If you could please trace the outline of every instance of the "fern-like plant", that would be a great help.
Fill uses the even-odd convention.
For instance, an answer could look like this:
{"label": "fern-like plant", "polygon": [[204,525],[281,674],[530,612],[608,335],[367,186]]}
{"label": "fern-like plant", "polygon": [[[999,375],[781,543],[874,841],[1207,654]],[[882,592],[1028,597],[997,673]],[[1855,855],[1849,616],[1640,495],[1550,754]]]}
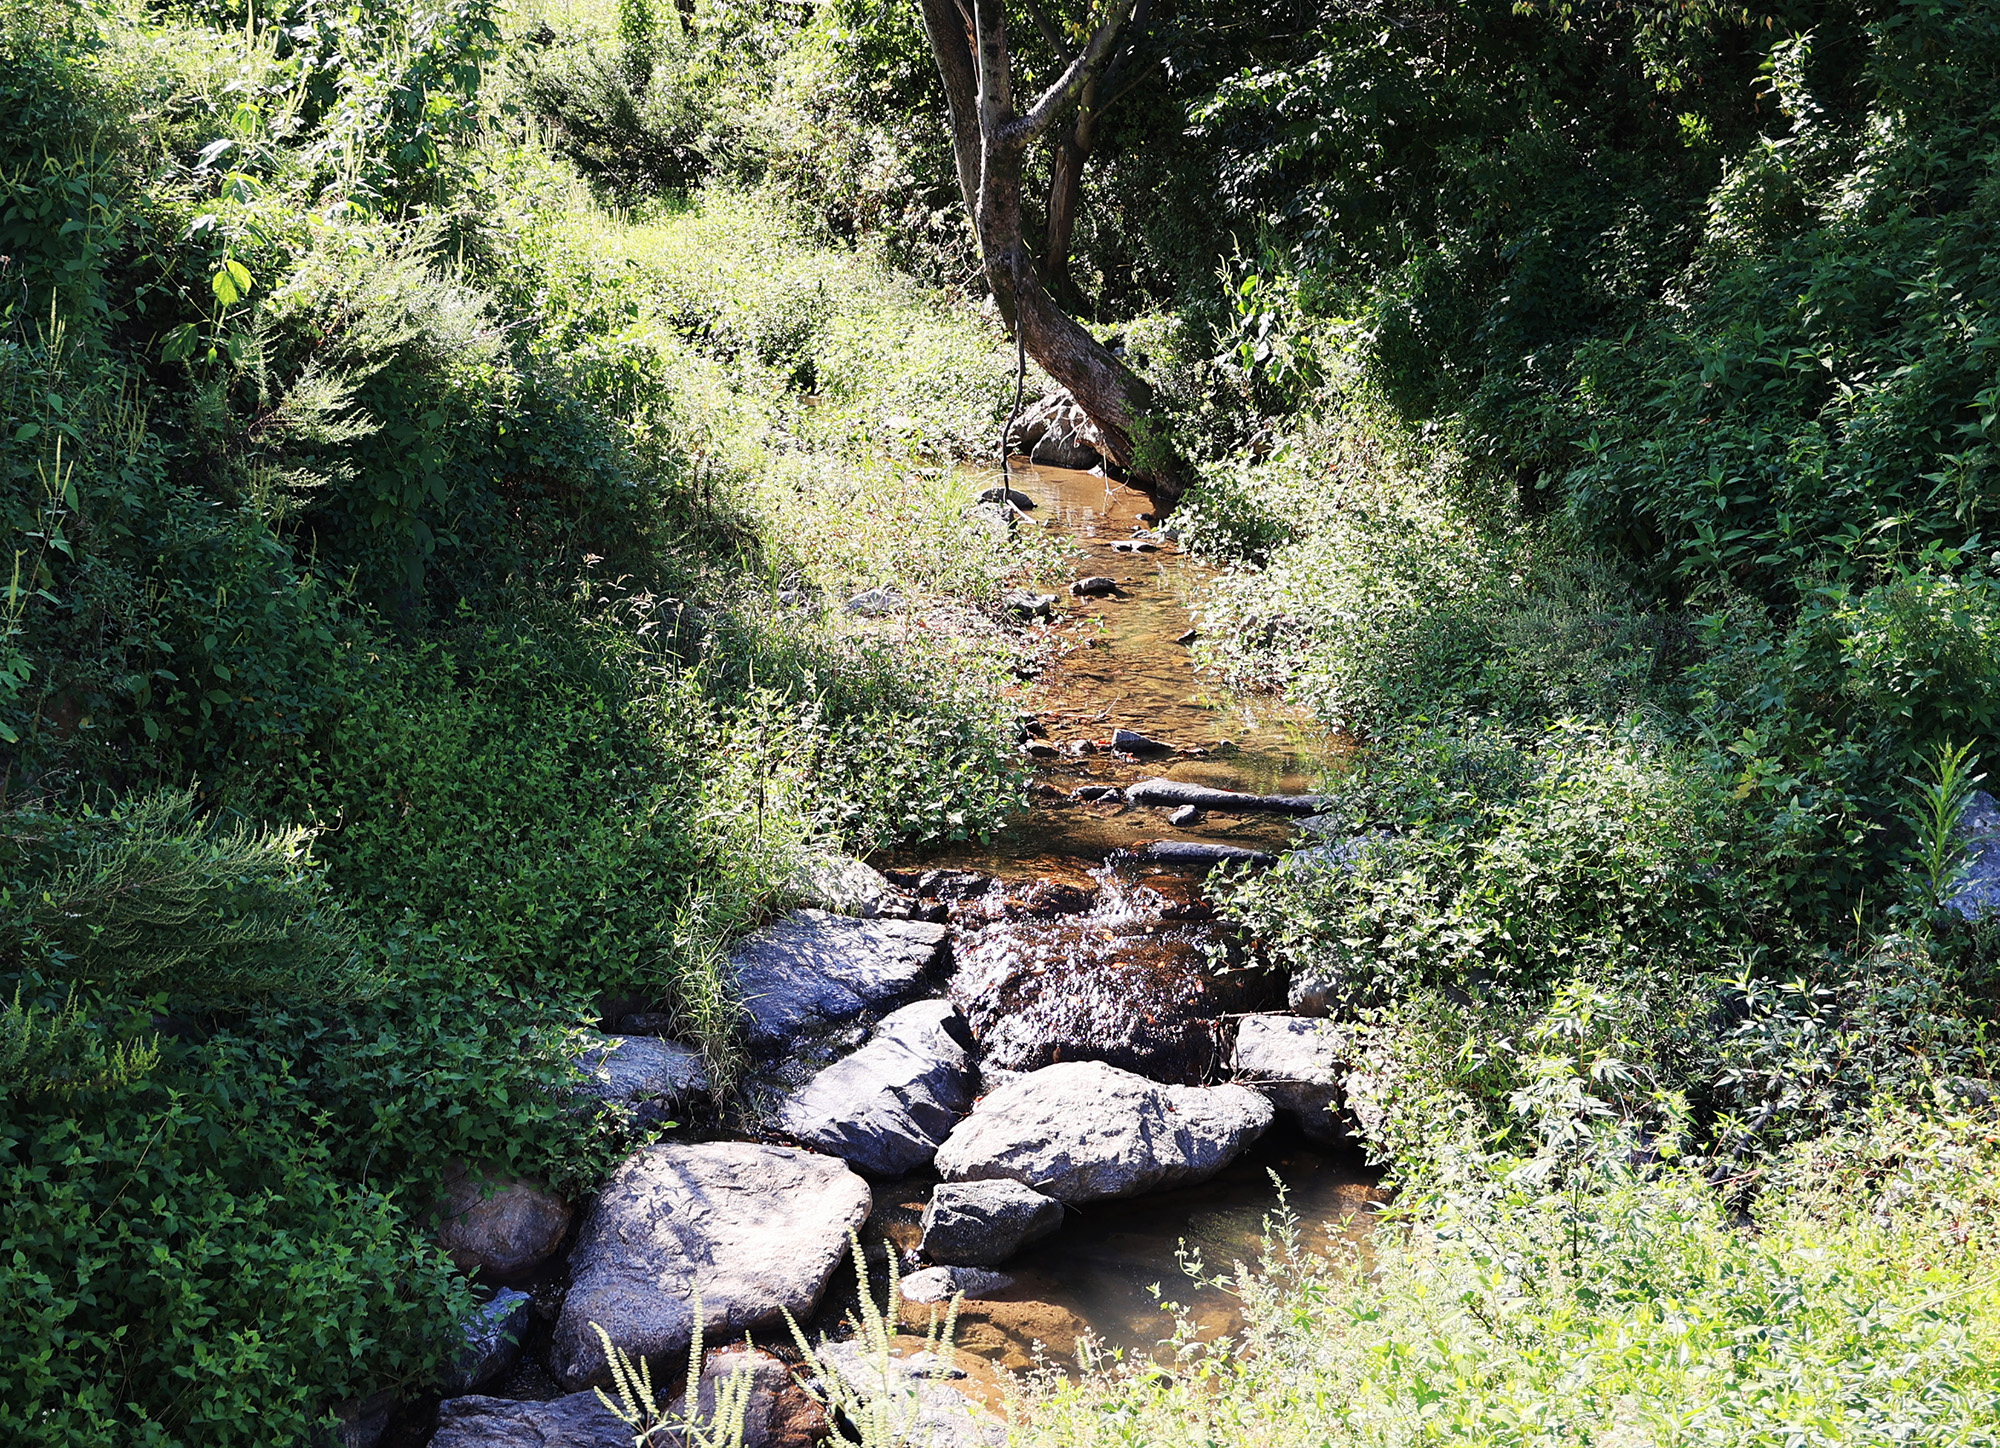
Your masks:
{"label": "fern-like plant", "polygon": [[12,1001],[0,1007],[0,1094],[19,1101],[48,1096],[68,1098],[83,1092],[114,1090],[149,1073],[159,1061],[157,1038],[135,1043],[110,1040],[88,1018],[74,997],[58,1010],[48,1011],[24,1004],[18,987]]}
{"label": "fern-like plant", "polygon": [[334,998],[366,994],[369,984],[353,923],[331,894],[310,852],[312,831],[302,827],[268,827],[202,818],[191,790],[158,792],[72,830],[78,843],[56,851],[53,873],[31,886],[26,922],[73,975],[97,984],[167,990],[179,996],[207,1000],[284,992]]}
{"label": "fern-like plant", "polygon": [[613,1342],[604,1328],[594,1321],[590,1325],[601,1341],[612,1376],[616,1399],[599,1387],[595,1392],[605,1408],[634,1432],[634,1448],[661,1448],[670,1443],[686,1448],[744,1448],[746,1420],[753,1376],[748,1362],[717,1385],[713,1410],[704,1413],[700,1395],[704,1360],[703,1309],[698,1292],[693,1299],[693,1335],[690,1346],[687,1383],[681,1413],[676,1415],[658,1404],[645,1357],[634,1358]]}
{"label": "fern-like plant", "polygon": [[[829,1416],[842,1419],[860,1434],[861,1448],[910,1448],[924,1440],[920,1389],[894,1363],[894,1344],[901,1318],[901,1283],[895,1247],[888,1249],[888,1288],[884,1307],[876,1307],[866,1260],[856,1233],[849,1231],[850,1246],[859,1285],[859,1305],[855,1336],[868,1379],[859,1386],[826,1357],[827,1341],[824,1337],[816,1351],[789,1310],[783,1313],[797,1346],[816,1379]],[[956,1366],[955,1329],[964,1294],[953,1294],[942,1315],[932,1303],[921,1352],[932,1357],[943,1377],[952,1376]]]}

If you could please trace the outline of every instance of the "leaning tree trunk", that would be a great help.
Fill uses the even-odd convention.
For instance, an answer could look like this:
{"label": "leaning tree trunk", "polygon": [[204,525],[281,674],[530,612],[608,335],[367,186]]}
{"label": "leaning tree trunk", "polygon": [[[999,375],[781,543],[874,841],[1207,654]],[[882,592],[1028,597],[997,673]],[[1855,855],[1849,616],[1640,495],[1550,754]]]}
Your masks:
{"label": "leaning tree trunk", "polygon": [[1146,435],[1144,420],[1152,398],[1151,389],[1052,298],[1025,240],[1022,199],[1027,149],[1073,106],[1108,64],[1133,0],[1113,0],[1113,9],[1059,78],[1023,112],[1015,109],[1002,0],[921,0],[924,21],[947,95],[960,188],[977,233],[987,280],[1003,318],[1016,329],[1027,353],[1074,397],[1104,435],[1113,461],[1169,499],[1181,492],[1183,466],[1161,437]]}

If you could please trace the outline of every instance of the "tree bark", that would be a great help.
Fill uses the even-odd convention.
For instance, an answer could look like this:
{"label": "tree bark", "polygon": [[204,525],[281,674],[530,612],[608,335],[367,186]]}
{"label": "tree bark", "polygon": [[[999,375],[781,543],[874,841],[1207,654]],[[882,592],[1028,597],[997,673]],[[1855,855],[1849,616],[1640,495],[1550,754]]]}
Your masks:
{"label": "tree bark", "polygon": [[1073,108],[1110,62],[1134,0],[1118,0],[1062,74],[1023,111],[1015,106],[1002,0],[920,0],[924,22],[946,92],[960,189],[974,223],[988,283],[1004,320],[1018,331],[1026,350],[1053,379],[1068,389],[1104,435],[1113,461],[1169,500],[1181,491],[1184,467],[1162,439],[1150,438],[1142,457],[1138,445],[1152,389],[1052,298],[1025,240],[1022,202],[1025,159],[1030,145]]}

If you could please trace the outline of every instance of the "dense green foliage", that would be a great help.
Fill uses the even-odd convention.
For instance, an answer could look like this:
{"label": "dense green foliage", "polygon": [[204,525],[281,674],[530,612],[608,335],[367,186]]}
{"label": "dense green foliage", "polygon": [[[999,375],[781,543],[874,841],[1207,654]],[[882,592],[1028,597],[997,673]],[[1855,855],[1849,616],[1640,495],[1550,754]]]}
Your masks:
{"label": "dense green foliage", "polygon": [[[628,224],[599,212],[573,173],[520,129],[526,53],[494,6],[470,0],[407,10],[6,6],[0,17],[1,484],[13,569],[0,630],[0,887],[9,911],[0,958],[0,1165],[10,1224],[0,1262],[0,1421],[10,1442],[268,1444],[314,1441],[334,1404],[386,1387],[425,1390],[472,1299],[425,1233],[451,1157],[588,1191],[636,1129],[624,1111],[578,1104],[571,1062],[608,995],[672,1012],[727,1083],[739,1006],[722,967],[728,941],[781,905],[806,850],[970,837],[1005,819],[1021,789],[990,650],[849,625],[826,602],[880,581],[978,609],[1033,558],[964,521],[965,485],[909,455],[991,435],[1004,361],[989,328],[855,253],[765,243],[792,225],[774,201],[723,197]],[[901,501],[901,524],[847,526],[857,481]],[[907,433],[888,460],[868,456],[893,417]]]}
{"label": "dense green foliage", "polygon": [[[977,630],[878,625],[828,606],[870,585],[970,618],[1058,555],[969,519],[954,460],[991,446],[1012,360],[980,299],[934,72],[914,7],[880,0],[339,7],[212,0],[177,8],[0,4],[0,499],[12,542],[0,627],[0,1167],[10,1214],[0,1285],[0,1424],[23,1443],[306,1442],[338,1400],[430,1382],[469,1297],[423,1236],[444,1160],[461,1156],[587,1191],[635,1128],[568,1095],[569,1061],[606,998],[645,999],[732,1070],[728,942],[782,903],[808,850],[919,845],[988,833],[1021,801],[1001,656]],[[1354,739],[1326,812],[1361,843],[1220,890],[1262,962],[1319,984],[1351,1050],[1355,1111],[1406,1192],[1369,1277],[1295,1255],[1237,1273],[1251,1351],[1189,1348],[1185,1374],[1098,1377],[1039,1401],[1046,1441],[1981,1441],[1993,1431],[1990,1026],[1995,933],[1940,909],[1960,863],[1950,830],[2000,713],[2000,555],[1993,554],[2000,14],[1979,0],[1649,6],[1480,0],[1355,8],[1162,0],[1095,127],[1064,296],[1147,371],[1200,477],[1173,526],[1225,570],[1197,608],[1220,681],[1284,693]],[[1057,47],[1025,8],[1011,26],[1024,88],[1052,77]]]}

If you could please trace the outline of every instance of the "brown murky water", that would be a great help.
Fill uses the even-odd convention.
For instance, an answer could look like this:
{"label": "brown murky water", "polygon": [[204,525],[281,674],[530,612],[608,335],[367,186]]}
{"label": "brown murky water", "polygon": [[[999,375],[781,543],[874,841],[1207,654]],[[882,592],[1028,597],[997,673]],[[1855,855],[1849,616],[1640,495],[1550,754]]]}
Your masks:
{"label": "brown murky water", "polygon": [[[1071,800],[1072,791],[1157,776],[1254,793],[1309,793],[1340,758],[1340,743],[1276,701],[1236,697],[1198,676],[1182,637],[1190,627],[1187,598],[1209,572],[1151,526],[1148,496],[1092,474],[1033,467],[1016,471],[1013,485],[1037,502],[1033,525],[1061,529],[1081,546],[1073,577],[1111,576],[1116,594],[1078,601],[1051,629],[1056,659],[1019,697],[1043,745],[1033,809],[995,842],[903,865],[995,876],[997,885],[938,886],[956,928],[954,996],[973,1023],[988,1069],[1029,1070],[1063,1059],[1099,1059],[1165,1081],[1208,1083],[1224,1077],[1236,1013],[1284,1008],[1284,986],[1264,973],[1236,968],[1242,953],[1214,924],[1197,875],[1141,863],[1125,852],[1150,840],[1187,838],[1275,851],[1291,841],[1296,826],[1282,816],[1213,814],[1176,828],[1163,809]],[[1285,1122],[1218,1178],[1195,1188],[1073,1210],[1062,1231],[1007,1264],[1014,1288],[963,1308],[961,1346],[1006,1369],[1074,1366],[1077,1339],[1086,1334],[1125,1354],[1153,1352],[1174,1330],[1162,1302],[1181,1304],[1208,1335],[1238,1324],[1229,1292],[1191,1282],[1180,1266],[1183,1246],[1198,1248],[1212,1273],[1254,1258],[1281,1182],[1308,1242],[1364,1234],[1372,1205],[1384,1196],[1363,1159],[1314,1147]],[[872,1231],[914,1249],[926,1185],[918,1182],[881,1187]],[[1167,747],[1153,754],[1115,752],[1110,740],[1122,727]]]}

